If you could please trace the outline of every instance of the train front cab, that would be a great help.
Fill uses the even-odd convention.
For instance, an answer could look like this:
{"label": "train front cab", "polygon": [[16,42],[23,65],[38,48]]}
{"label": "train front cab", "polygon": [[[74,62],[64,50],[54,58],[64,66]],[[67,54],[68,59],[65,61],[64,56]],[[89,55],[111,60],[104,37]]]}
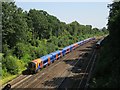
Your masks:
{"label": "train front cab", "polygon": [[28,69],[29,73],[35,73],[36,69],[36,63],[32,62],[29,62],[28,65]]}
{"label": "train front cab", "polygon": [[41,69],[43,67],[43,63],[41,59],[36,59],[34,60],[29,63],[28,64],[28,71],[31,73],[37,73],[39,69]]}
{"label": "train front cab", "polygon": [[100,49],[100,45],[98,44],[97,43],[95,48],[97,49]]}

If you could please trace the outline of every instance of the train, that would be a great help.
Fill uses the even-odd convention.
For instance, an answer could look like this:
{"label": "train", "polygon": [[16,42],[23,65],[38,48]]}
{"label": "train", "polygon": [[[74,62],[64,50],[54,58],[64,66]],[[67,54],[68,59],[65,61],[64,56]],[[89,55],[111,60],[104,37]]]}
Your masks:
{"label": "train", "polygon": [[101,47],[102,42],[104,38],[102,39],[101,39],[97,42],[95,47],[96,49],[100,49]]}
{"label": "train", "polygon": [[75,43],[65,47],[63,49],[59,50],[56,51],[41,57],[31,61],[31,62],[28,63],[28,67],[27,70],[31,73],[37,73],[38,71],[39,70],[46,66],[51,64],[52,63],[56,60],[58,60],[62,57],[74,50],[78,47],[84,45],[86,43],[87,43],[92,40],[96,40],[95,39],[94,37],[90,38],[89,38]]}

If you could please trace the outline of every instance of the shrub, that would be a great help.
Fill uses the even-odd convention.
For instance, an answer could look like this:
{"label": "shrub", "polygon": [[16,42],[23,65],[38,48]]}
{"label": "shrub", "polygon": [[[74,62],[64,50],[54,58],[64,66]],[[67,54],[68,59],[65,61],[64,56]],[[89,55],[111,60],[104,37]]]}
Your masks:
{"label": "shrub", "polygon": [[23,43],[17,43],[15,47],[14,46],[15,51],[14,52],[19,59],[21,59],[25,54],[29,54],[30,52],[30,48],[29,50],[30,46]]}
{"label": "shrub", "polygon": [[3,62],[4,65],[2,66],[5,66],[7,70],[8,73],[9,71],[9,73],[14,75],[18,73],[21,69],[21,68],[25,67],[23,66],[23,62],[17,59],[17,58],[10,55],[8,56],[6,56]]}

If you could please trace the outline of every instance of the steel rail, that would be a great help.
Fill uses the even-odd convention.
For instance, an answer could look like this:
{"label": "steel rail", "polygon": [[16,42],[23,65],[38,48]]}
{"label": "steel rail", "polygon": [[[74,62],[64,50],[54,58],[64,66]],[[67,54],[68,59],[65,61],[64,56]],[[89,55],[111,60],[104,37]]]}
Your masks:
{"label": "steel rail", "polygon": [[90,79],[94,65],[96,60],[97,54],[95,54],[93,62],[91,67],[89,73],[85,86],[85,90],[87,89],[88,85],[88,83]]}
{"label": "steel rail", "polygon": [[[77,62],[75,62],[75,65],[74,63],[73,68],[76,64],[77,66],[77,64],[81,59],[84,55],[86,53],[82,53],[82,57],[81,55]],[[56,88],[59,88],[62,84],[66,78],[65,76],[64,79],[62,81]],[[69,72],[71,73],[67,76],[69,77],[70,76],[72,72]]]}
{"label": "steel rail", "polygon": [[[88,63],[84,72],[85,73],[86,73],[91,62],[93,57],[94,57],[95,51],[96,50],[94,50],[90,59]],[[84,79],[85,75],[86,74],[83,74],[82,79],[81,79],[79,84],[78,85],[78,89],[79,89]]]}

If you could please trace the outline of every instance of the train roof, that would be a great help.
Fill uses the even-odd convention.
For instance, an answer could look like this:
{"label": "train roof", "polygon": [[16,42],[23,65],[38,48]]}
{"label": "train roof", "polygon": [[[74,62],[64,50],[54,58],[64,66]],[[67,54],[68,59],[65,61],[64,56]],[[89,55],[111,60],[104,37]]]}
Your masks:
{"label": "train roof", "polygon": [[90,38],[86,39],[83,41],[88,41]]}
{"label": "train roof", "polygon": [[30,62],[39,63],[42,61],[39,57],[38,59],[36,59]]}
{"label": "train roof", "polygon": [[66,46],[65,48],[62,49],[65,50],[72,47],[72,45],[68,45],[70,46]]}
{"label": "train roof", "polygon": [[74,45],[75,44],[71,44],[70,47],[73,47]]}
{"label": "train roof", "polygon": [[81,42],[77,42],[72,45],[74,46],[79,46],[80,43],[81,45]]}
{"label": "train roof", "polygon": [[84,41],[80,41],[78,42],[76,43],[79,44],[80,44]]}
{"label": "train roof", "polygon": [[52,55],[50,54],[48,54],[39,58],[43,61],[47,59],[52,57]]}
{"label": "train roof", "polygon": [[104,39],[101,39],[95,44],[99,44],[100,45],[103,40]]}
{"label": "train roof", "polygon": [[55,55],[61,52],[61,50],[58,50],[56,51],[49,54]]}
{"label": "train roof", "polygon": [[84,41],[89,40],[96,39],[93,37],[91,38],[84,39],[86,40]]}

